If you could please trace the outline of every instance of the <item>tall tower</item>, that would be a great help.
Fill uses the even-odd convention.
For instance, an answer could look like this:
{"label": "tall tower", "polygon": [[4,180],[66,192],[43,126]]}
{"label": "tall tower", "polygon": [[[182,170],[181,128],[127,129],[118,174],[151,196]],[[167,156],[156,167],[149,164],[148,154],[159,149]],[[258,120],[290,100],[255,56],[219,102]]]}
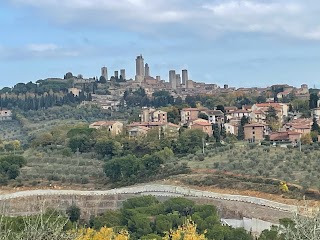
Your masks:
{"label": "tall tower", "polygon": [[105,77],[106,80],[108,80],[108,72],[107,67],[102,67],[101,70],[101,76]]}
{"label": "tall tower", "polygon": [[188,76],[188,70],[184,69],[183,71],[182,69],[182,83],[183,87],[188,88],[188,79],[189,81]]}
{"label": "tall tower", "polygon": [[136,73],[135,80],[138,81],[142,82],[144,79],[144,73],[145,75],[144,66],[144,60],[142,56],[142,55],[138,56],[137,55],[136,62]]}
{"label": "tall tower", "polygon": [[181,75],[180,74],[176,74],[176,79],[177,87],[180,88],[181,86]]}
{"label": "tall tower", "polygon": [[125,69],[121,69],[120,72],[120,76],[122,76],[122,79],[126,79],[126,74]]}
{"label": "tall tower", "polygon": [[114,71],[114,76],[116,79],[119,78],[119,72],[118,71]]}
{"label": "tall tower", "polygon": [[145,77],[149,77],[150,75],[150,69],[148,63],[146,63],[145,66]]}
{"label": "tall tower", "polygon": [[177,87],[176,73],[175,70],[170,70],[169,73],[169,81],[171,85],[172,90],[173,89],[176,89]]}

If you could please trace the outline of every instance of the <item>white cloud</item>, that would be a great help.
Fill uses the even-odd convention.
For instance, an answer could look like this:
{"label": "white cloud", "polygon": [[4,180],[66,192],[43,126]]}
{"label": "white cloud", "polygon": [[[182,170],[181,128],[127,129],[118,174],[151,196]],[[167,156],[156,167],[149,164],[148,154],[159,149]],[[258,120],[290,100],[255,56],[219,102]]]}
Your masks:
{"label": "white cloud", "polygon": [[136,31],[157,31],[158,27],[165,25],[167,29],[177,27],[170,24],[174,23],[189,29],[189,33],[205,33],[205,35],[211,35],[222,34],[226,32],[254,32],[281,35],[305,39],[320,40],[320,25],[319,21],[320,7],[318,0],[219,0],[199,0],[194,1],[180,0],[70,0],[66,1],[58,0],[9,0],[13,3],[19,6],[31,6],[38,9],[45,17],[49,16],[57,22],[61,24],[68,24],[80,26],[86,25],[98,27],[102,27],[108,25],[125,28]]}
{"label": "white cloud", "polygon": [[44,10],[52,16],[57,18],[57,20],[66,22],[84,20],[89,22],[92,20],[98,20],[104,23],[110,23],[122,20],[133,22],[158,23],[168,23],[177,21],[187,18],[187,13],[182,9],[171,3],[180,2],[182,0],[174,0],[170,3],[166,0],[155,0],[151,1],[147,0],[70,0],[66,1],[52,0],[12,0],[10,1],[18,5],[23,5],[32,6]]}
{"label": "white cloud", "polygon": [[50,52],[50,51],[52,52],[58,50],[58,46],[54,44],[30,44],[26,46],[26,50],[28,51],[41,53],[46,52]]}
{"label": "white cloud", "polygon": [[5,48],[0,46],[0,58],[5,59],[13,59],[36,58],[55,58],[72,57],[76,57],[81,55],[82,54],[80,50],[68,48],[61,47],[55,44],[50,43],[46,44],[39,44],[31,43],[33,44],[28,44],[21,47],[7,47]]}

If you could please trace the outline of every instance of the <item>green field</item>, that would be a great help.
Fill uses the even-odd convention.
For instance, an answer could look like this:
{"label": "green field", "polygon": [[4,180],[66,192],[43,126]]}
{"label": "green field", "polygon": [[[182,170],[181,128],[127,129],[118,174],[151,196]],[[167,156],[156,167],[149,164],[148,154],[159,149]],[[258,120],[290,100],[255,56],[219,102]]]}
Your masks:
{"label": "green field", "polygon": [[316,143],[309,146],[303,146],[302,152],[295,148],[294,149],[290,149],[268,146],[262,146],[250,147],[246,145],[240,146],[236,146],[230,149],[230,146],[221,147],[210,150],[207,151],[206,155],[203,159],[200,154],[196,155],[191,155],[181,160],[187,162],[189,167],[193,169],[209,169],[254,177],[273,178],[289,182],[293,184],[297,184],[305,188],[311,187],[318,189],[320,188],[320,155],[319,145]]}

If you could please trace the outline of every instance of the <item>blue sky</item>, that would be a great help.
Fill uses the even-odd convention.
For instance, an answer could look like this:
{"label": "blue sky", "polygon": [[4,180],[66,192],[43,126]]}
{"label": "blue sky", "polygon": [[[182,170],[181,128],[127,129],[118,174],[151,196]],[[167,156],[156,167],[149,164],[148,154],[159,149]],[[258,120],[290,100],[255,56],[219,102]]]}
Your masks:
{"label": "blue sky", "polygon": [[320,73],[320,1],[314,0],[138,0],[1,0],[0,7],[0,87],[13,85],[19,82],[35,81],[49,77],[61,77],[68,71],[88,77],[99,76],[101,66],[107,66],[110,72],[125,68],[129,77],[134,77],[135,65],[135,57],[141,53],[149,64],[152,75],[161,75],[162,79],[168,79],[168,70],[188,68],[191,79],[208,83],[227,84],[231,86],[267,86],[277,83],[286,83],[298,86],[303,83],[319,87]]}

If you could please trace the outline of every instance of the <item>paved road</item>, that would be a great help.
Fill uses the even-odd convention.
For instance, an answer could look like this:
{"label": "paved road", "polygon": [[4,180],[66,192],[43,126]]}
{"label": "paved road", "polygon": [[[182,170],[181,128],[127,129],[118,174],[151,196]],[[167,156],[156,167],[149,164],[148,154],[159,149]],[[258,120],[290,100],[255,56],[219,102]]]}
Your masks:
{"label": "paved road", "polygon": [[107,195],[124,194],[139,194],[143,195],[166,196],[183,196],[199,198],[208,198],[221,200],[228,201],[233,201],[249,203],[274,209],[281,211],[288,212],[293,212],[297,210],[296,206],[284,204],[260,198],[238,195],[234,195],[217,193],[206,191],[195,190],[190,188],[176,186],[170,185],[150,184],[148,185],[141,185],[110,190],[102,191],[89,191],[67,190],[38,190],[22,191],[8,194],[4,194],[0,195],[0,201],[4,201],[10,199],[38,196],[66,195],[77,196]]}

